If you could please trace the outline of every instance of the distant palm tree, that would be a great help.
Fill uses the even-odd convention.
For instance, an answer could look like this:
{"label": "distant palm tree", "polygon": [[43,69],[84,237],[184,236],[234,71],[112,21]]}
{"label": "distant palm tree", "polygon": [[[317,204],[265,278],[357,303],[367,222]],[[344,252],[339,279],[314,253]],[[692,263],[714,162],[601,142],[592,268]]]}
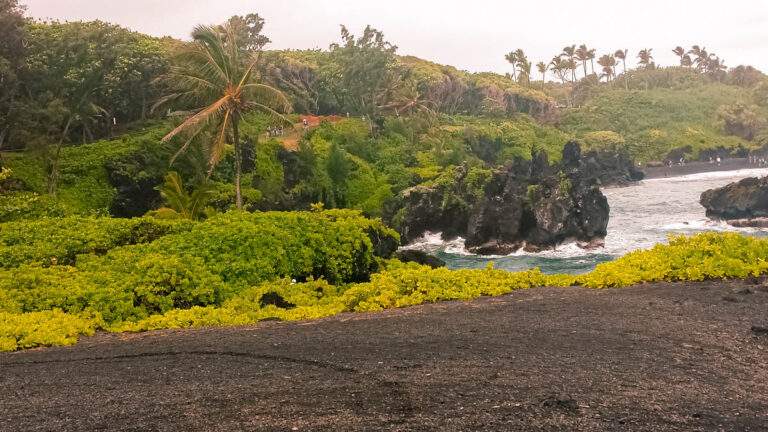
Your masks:
{"label": "distant palm tree", "polygon": [[638,54],[637,58],[639,59],[639,64],[643,66],[644,68],[648,69],[652,69],[655,65],[653,61],[652,49],[642,49]]}
{"label": "distant palm tree", "polygon": [[[562,82],[564,85],[568,80],[568,72],[572,70],[568,60],[564,60],[562,56],[555,56],[550,63],[550,69]],[[567,98],[568,105],[572,105],[571,97],[570,94]]]}
{"label": "distant palm tree", "polygon": [[589,61],[589,50],[585,44],[582,44],[576,49],[575,54],[575,58],[582,63],[583,72],[585,77],[588,75],[587,64],[588,59]]}
{"label": "distant palm tree", "polygon": [[571,71],[572,75],[572,82],[575,83],[576,81],[576,77],[575,73],[576,67],[576,62],[575,58],[576,54],[576,45],[570,45],[572,46],[567,46],[563,48],[563,53],[562,55],[568,59],[567,63],[568,67]]}
{"label": "distant palm tree", "polygon": [[686,52],[684,48],[680,46],[677,46],[674,50],[673,48],[673,53],[680,57],[680,65],[684,67],[684,58],[686,54]]}
{"label": "distant palm tree", "polygon": [[693,55],[692,63],[693,63],[698,71],[702,71],[706,70],[709,62],[710,56],[705,47],[701,47],[695,44],[688,53]]}
{"label": "distant palm tree", "polygon": [[530,75],[532,66],[527,57],[522,49],[517,49],[514,54],[517,61],[517,66],[519,73],[518,77],[520,82],[526,81],[526,83],[530,84]]}
{"label": "distant palm tree", "polygon": [[176,100],[194,108],[188,112],[184,121],[163,138],[164,143],[185,131],[189,138],[176,155],[185,151],[193,140],[211,125],[216,130],[214,141],[209,147],[209,176],[224,154],[227,142],[233,143],[235,155],[235,178],[236,204],[238,209],[242,208],[241,180],[242,174],[242,144],[240,138],[239,126],[244,114],[253,110],[266,112],[288,122],[278,111],[289,112],[291,106],[284,94],[271,86],[258,82],[256,77],[257,53],[245,51],[240,45],[237,32],[228,23],[221,26],[197,26],[192,33],[193,41],[182,46],[176,56],[176,63],[164,78],[175,91],[162,99],[155,106]]}
{"label": "distant palm tree", "polygon": [[625,89],[629,91],[628,80],[626,65],[626,60],[628,53],[628,49],[623,49],[625,50],[617,50],[614,54],[615,58],[622,60],[623,68],[623,72],[625,85]]}
{"label": "distant palm tree", "polygon": [[594,66],[596,55],[596,50],[594,49],[589,49],[587,52],[587,57],[589,61],[590,59],[593,75],[595,72],[595,66]]}
{"label": "distant palm tree", "polygon": [[615,56],[606,54],[600,57],[597,62],[602,68],[603,73],[602,76],[606,77],[606,82],[611,82],[615,74],[615,67],[617,63]]}
{"label": "distant palm tree", "polygon": [[517,58],[517,54],[513,51],[505,55],[505,59],[512,65],[512,70],[513,78],[516,82],[517,81],[516,72]]}
{"label": "distant palm tree", "polygon": [[542,84],[541,86],[543,90],[545,82],[546,78],[546,73],[549,68],[549,65],[543,62],[539,62],[536,66],[537,66],[538,72],[542,74]]}

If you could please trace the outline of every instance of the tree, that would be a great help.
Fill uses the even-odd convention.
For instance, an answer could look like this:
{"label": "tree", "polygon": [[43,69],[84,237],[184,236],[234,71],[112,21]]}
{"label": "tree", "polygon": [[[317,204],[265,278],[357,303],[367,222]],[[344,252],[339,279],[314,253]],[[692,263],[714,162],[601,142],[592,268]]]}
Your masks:
{"label": "tree", "polygon": [[514,80],[517,81],[516,71],[517,67],[517,62],[518,60],[516,51],[512,51],[505,55],[505,59],[512,65],[512,75]]}
{"label": "tree", "polygon": [[210,183],[206,182],[201,183],[190,193],[186,190],[179,174],[172,170],[165,175],[164,182],[158,189],[167,206],[150,212],[150,215],[161,218],[176,219],[184,219],[199,220],[205,218],[213,211],[207,206],[214,194],[214,188]]}
{"label": "tree", "polygon": [[542,88],[543,90],[544,86],[546,79],[546,73],[549,67],[549,65],[543,62],[539,62],[536,66],[537,66],[538,72],[542,74]]}
{"label": "tree", "polygon": [[598,61],[598,65],[602,66],[602,77],[606,77],[606,82],[611,82],[613,77],[615,76],[615,67],[617,63],[615,56],[611,55],[602,55]]}
{"label": "tree", "polygon": [[652,49],[642,49],[638,54],[637,58],[639,59],[639,63],[643,68],[648,69],[652,69],[655,67],[655,63],[653,62]]}
{"label": "tree", "polygon": [[255,52],[261,51],[264,46],[271,42],[269,38],[261,33],[266,21],[257,14],[249,14],[245,16],[234,16],[229,19],[227,23],[231,29],[236,35],[239,42],[239,48],[246,51]]}
{"label": "tree", "polygon": [[695,44],[688,53],[694,56],[693,60],[693,64],[698,71],[702,71],[706,70],[710,57],[705,47],[703,48]]}
{"label": "tree", "polygon": [[680,46],[677,46],[676,48],[671,51],[679,57],[680,57],[680,65],[684,67],[684,59],[686,55],[686,52],[684,48]]}
{"label": "tree", "polygon": [[254,110],[266,112],[288,122],[281,114],[290,110],[290,103],[282,92],[257,80],[256,68],[259,58],[257,52],[244,52],[235,28],[228,23],[219,27],[197,26],[192,33],[193,41],[182,45],[175,56],[175,63],[164,79],[174,91],[160,100],[157,105],[173,102],[191,108],[184,112],[185,120],[163,138],[164,143],[184,132],[189,137],[176,154],[186,151],[192,141],[212,126],[215,136],[209,147],[209,174],[221,160],[228,142],[234,144],[235,186],[237,208],[242,209],[241,179],[242,175],[242,145],[239,128],[244,114]]}
{"label": "tree", "polygon": [[517,64],[518,71],[519,73],[518,78],[518,82],[522,82],[524,81],[528,84],[530,84],[530,77],[532,65],[529,61],[527,57],[522,49],[517,49],[514,53]]}
{"label": "tree", "polygon": [[388,104],[387,96],[391,94],[393,87],[397,85],[405,71],[397,66],[396,52],[398,47],[386,41],[383,33],[369,26],[364,29],[362,36],[356,37],[348,31],[343,25],[341,31],[342,44],[332,44],[330,56],[332,61],[324,72],[325,83],[332,87],[338,101],[344,111],[364,115],[373,121],[380,117],[382,107]]}
{"label": "tree", "polygon": [[623,71],[625,86],[625,90],[629,90],[627,73],[626,64],[626,60],[628,53],[628,49],[623,49],[625,50],[617,50],[614,54],[615,57],[621,60],[622,60],[623,67]]}
{"label": "tree", "polygon": [[23,65],[25,54],[25,48],[23,43],[24,33],[24,24],[23,7],[18,5],[17,0],[0,0],[0,50],[0,149],[2,149],[11,127],[14,123],[13,107],[19,88],[21,69]]}
{"label": "tree", "polygon": [[570,45],[572,46],[567,46],[563,48],[563,52],[561,55],[565,57],[567,60],[566,64],[571,71],[572,77],[572,82],[575,83],[576,81],[576,74],[575,76],[576,64],[575,58],[576,52],[576,45]]}
{"label": "tree", "polygon": [[575,54],[576,59],[582,63],[583,72],[585,77],[588,75],[587,63],[590,59],[590,51],[584,43],[576,49]]}

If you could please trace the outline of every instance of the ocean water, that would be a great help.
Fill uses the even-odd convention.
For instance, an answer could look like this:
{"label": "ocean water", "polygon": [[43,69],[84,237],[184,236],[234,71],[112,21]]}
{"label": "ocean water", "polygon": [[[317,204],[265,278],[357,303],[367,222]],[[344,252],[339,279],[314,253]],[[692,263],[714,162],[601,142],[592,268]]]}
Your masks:
{"label": "ocean water", "polygon": [[707,231],[736,231],[751,235],[768,236],[768,230],[751,228],[734,228],[722,222],[712,221],[705,216],[705,210],[698,202],[702,192],[748,177],[768,176],[768,169],[745,169],[736,171],[711,172],[671,178],[650,179],[631,186],[603,190],[610,204],[610,219],[604,248],[590,251],[582,250],[574,244],[561,245],[557,249],[538,253],[517,252],[506,256],[480,256],[469,253],[464,246],[464,240],[460,238],[445,242],[438,233],[429,233],[406,247],[427,251],[443,259],[451,269],[474,268],[484,268],[493,261],[495,268],[516,271],[539,267],[544,273],[567,273],[576,274],[590,271],[599,263],[612,260],[633,250],[648,248],[658,243],[665,243],[669,234],[692,234]]}

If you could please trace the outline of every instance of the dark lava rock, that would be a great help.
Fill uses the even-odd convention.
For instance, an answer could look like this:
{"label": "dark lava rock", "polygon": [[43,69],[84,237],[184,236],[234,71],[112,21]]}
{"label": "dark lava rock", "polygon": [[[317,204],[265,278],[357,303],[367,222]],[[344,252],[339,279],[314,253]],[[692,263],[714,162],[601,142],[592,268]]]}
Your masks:
{"label": "dark lava rock", "polygon": [[403,262],[414,262],[422,265],[426,265],[432,268],[436,268],[445,267],[447,263],[439,258],[429,254],[423,251],[407,249],[400,250],[395,253],[394,257]]}
{"label": "dark lava rock", "polygon": [[[758,178],[745,178],[738,182],[732,183],[723,187],[706,191],[701,195],[700,202],[706,209],[707,216],[711,218],[728,220],[739,219],[738,220],[768,217],[768,177]],[[745,222],[740,220],[739,226],[744,226]]]}
{"label": "dark lava rock", "polygon": [[591,247],[598,247],[601,239],[605,237],[609,214],[608,201],[600,191],[599,170],[593,157],[585,160],[577,143],[571,142],[564,147],[561,163],[550,165],[544,152],[539,152],[530,160],[516,159],[506,166],[495,171],[479,193],[473,193],[467,167],[456,168],[453,183],[443,182],[433,186],[418,186],[403,192],[400,228],[403,240],[407,242],[416,239],[427,231],[442,232],[445,239],[464,237],[469,251],[486,255],[505,255],[522,248],[528,251],[540,251],[568,241],[575,241]]}

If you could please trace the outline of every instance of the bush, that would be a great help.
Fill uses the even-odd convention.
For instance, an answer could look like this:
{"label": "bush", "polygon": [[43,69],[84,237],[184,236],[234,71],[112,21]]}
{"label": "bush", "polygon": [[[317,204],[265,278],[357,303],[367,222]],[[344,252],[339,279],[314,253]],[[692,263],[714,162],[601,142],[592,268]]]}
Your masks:
{"label": "bush", "polygon": [[[371,232],[386,237],[391,233],[377,222],[364,219],[352,211],[329,212],[288,214],[268,213],[251,215],[235,212],[195,226],[192,231],[166,236],[152,243],[115,248],[105,256],[87,255],[78,260],[77,267],[61,266],[44,267],[27,265],[0,271],[0,350],[11,350],[41,345],[71,344],[79,334],[89,334],[99,328],[111,331],[141,331],[166,328],[243,325],[266,319],[301,320],[325,317],[344,312],[366,312],[450,300],[468,300],[483,296],[499,296],[516,290],[544,286],[624,287],[645,282],[668,281],[699,281],[709,279],[738,278],[768,274],[768,240],[731,233],[708,233],[690,237],[671,237],[669,244],[634,252],[612,262],[599,265],[587,275],[545,275],[538,269],[513,273],[494,269],[454,271],[389,260],[380,262],[384,270],[372,276],[369,282],[345,284],[344,277],[362,269],[354,266],[372,262],[374,254]],[[290,271],[318,270],[318,264],[325,275],[336,275],[336,283],[308,275],[306,283],[290,280]],[[174,241],[179,250],[167,250]],[[289,277],[279,278],[284,270]],[[333,256],[329,248],[338,249]]]}
{"label": "bush", "polygon": [[13,192],[5,194],[0,194],[0,223],[5,222],[24,220],[28,220],[51,217],[61,217],[66,214],[66,210],[59,205],[52,199],[48,196],[43,195],[39,195],[33,192]]}
{"label": "bush", "polygon": [[74,265],[78,254],[94,253],[103,254],[117,246],[151,242],[165,235],[191,229],[191,223],[183,221],[167,221],[150,218],[126,219],[116,219],[101,217],[74,217],[43,219],[0,224],[0,267],[5,268],[16,267],[23,264],[32,264],[49,265],[53,264]]}
{"label": "bush", "polygon": [[72,315],[57,310],[19,314],[12,314],[0,312],[0,351],[12,351],[42,346],[63,346],[75,344],[80,335],[92,335],[99,324],[99,320],[95,318]]}
{"label": "bush", "polygon": [[671,237],[668,245],[657,245],[651,249],[632,252],[615,261],[600,264],[591,272],[576,279],[578,284],[593,288],[624,287],[645,282],[670,281],[700,281],[708,279],[741,278],[749,276],[757,276],[768,273],[768,240],[744,236],[734,233],[704,233],[692,237],[680,236]]}

